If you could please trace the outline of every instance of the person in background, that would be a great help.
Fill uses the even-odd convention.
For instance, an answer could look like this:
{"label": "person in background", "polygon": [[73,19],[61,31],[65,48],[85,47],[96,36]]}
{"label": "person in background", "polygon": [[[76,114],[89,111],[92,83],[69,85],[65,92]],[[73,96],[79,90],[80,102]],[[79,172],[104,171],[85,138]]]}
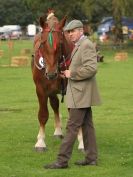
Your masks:
{"label": "person in background", "polygon": [[66,103],[69,110],[69,117],[66,128],[66,134],[60,147],[59,154],[58,152],[57,160],[53,163],[45,165],[44,168],[49,169],[60,169],[68,167],[68,162],[71,157],[72,152],[73,148],[78,132],[79,128],[82,127],[84,147],[85,153],[85,159],[80,161],[75,162],[75,165],[83,166],[90,165],[97,165],[98,156],[97,151],[96,139],[95,135],[95,131],[92,118],[92,106],[100,104],[100,98],[98,90],[96,81],[97,65],[97,56],[95,47],[93,43],[89,40],[87,36],[84,36],[83,31],[83,25],[81,21],[77,20],[73,20],[67,24],[64,30],[67,31],[70,39],[75,45],[75,47],[71,55],[71,62],[70,66],[68,70],[63,71],[61,77],[65,77],[68,78],[68,82],[66,96]]}

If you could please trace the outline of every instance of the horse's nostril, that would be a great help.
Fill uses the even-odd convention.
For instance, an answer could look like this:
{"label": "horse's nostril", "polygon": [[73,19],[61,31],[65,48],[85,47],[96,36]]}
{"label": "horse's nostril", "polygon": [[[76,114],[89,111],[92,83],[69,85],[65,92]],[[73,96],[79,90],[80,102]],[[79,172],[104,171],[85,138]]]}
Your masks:
{"label": "horse's nostril", "polygon": [[53,73],[46,73],[46,77],[50,80],[53,80],[57,78],[58,74],[57,72]]}

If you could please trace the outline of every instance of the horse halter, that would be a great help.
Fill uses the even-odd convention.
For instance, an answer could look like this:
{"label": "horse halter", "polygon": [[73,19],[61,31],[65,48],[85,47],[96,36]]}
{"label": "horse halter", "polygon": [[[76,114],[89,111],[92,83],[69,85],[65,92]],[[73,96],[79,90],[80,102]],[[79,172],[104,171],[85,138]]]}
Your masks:
{"label": "horse halter", "polygon": [[[46,36],[46,38],[43,42],[42,40],[43,36],[42,38],[43,33],[41,33],[40,40],[41,40],[38,50],[39,66],[36,67],[40,70],[43,69],[45,69],[45,77],[49,80],[53,80],[57,79],[59,71],[59,67],[60,61],[59,61],[63,56],[61,49],[62,47],[61,48],[62,44],[62,41],[63,31],[58,29],[50,28],[52,29],[48,28],[47,28],[42,31],[48,33]],[[47,60],[42,51],[42,49],[44,49],[46,41],[47,42],[48,42],[50,47],[55,51],[58,49],[59,51],[59,57],[57,61],[56,68],[54,72],[49,72],[48,69],[47,63],[48,57]],[[59,46],[57,46],[57,42],[54,37],[54,32],[59,33],[61,33],[58,35],[61,35],[59,42]]]}

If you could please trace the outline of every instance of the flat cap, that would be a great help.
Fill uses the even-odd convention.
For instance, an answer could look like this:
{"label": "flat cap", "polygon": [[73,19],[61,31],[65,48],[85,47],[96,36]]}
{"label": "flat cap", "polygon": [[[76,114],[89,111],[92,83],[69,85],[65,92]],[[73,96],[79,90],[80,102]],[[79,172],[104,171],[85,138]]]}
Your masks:
{"label": "flat cap", "polygon": [[68,31],[72,30],[76,28],[82,28],[83,27],[83,23],[79,20],[73,20],[71,21],[70,21],[64,29],[64,31]]}

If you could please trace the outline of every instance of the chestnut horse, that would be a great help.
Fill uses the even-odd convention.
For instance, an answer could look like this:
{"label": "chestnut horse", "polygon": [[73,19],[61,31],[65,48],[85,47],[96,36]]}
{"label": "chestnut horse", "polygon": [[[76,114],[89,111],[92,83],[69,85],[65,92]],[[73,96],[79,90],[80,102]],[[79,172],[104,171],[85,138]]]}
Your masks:
{"label": "chestnut horse", "polygon": [[40,25],[42,29],[42,32],[36,35],[34,41],[34,56],[31,62],[33,79],[36,87],[36,91],[39,103],[38,119],[40,125],[39,132],[37,137],[37,141],[35,145],[35,149],[38,151],[42,151],[46,149],[45,138],[45,126],[49,116],[48,105],[48,98],[50,102],[50,104],[54,112],[55,120],[55,129],[54,136],[58,136],[61,138],[63,137],[61,124],[61,120],[59,112],[59,100],[57,96],[57,94],[62,92],[64,95],[64,83],[66,83],[66,81],[61,78],[60,75],[60,71],[63,69],[67,69],[67,62],[69,61],[71,53],[73,48],[73,44],[68,40],[63,30],[66,21],[66,17],[65,17],[59,22],[57,18],[53,15],[55,14],[51,12],[52,13],[49,13],[46,20],[45,21],[44,17],[40,17]]}

